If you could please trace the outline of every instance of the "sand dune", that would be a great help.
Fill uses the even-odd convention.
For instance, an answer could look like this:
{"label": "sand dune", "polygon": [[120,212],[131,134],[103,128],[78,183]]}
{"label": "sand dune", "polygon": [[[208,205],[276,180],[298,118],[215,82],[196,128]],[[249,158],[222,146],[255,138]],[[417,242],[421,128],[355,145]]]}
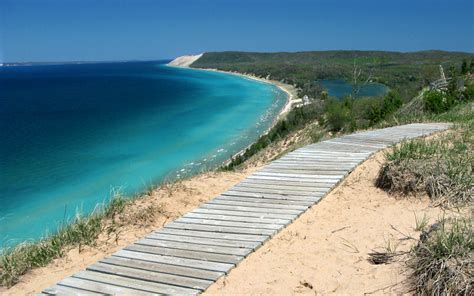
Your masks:
{"label": "sand dune", "polygon": [[200,58],[203,54],[199,54],[197,55],[189,55],[181,56],[176,58],[167,65],[178,67],[188,67],[194,62]]}

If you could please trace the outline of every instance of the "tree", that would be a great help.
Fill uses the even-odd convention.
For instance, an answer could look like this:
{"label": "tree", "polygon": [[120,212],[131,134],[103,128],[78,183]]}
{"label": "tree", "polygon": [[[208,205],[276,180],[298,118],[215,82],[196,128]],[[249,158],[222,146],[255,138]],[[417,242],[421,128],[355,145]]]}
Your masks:
{"label": "tree", "polygon": [[[461,74],[466,74],[468,71],[468,67],[467,60],[463,60],[461,67]],[[472,66],[472,61],[471,63],[471,68]]]}

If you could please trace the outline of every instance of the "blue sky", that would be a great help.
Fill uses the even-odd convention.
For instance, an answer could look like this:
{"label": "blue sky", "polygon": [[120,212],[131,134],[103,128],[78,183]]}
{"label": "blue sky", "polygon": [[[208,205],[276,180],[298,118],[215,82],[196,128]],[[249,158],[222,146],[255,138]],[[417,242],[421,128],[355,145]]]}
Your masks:
{"label": "blue sky", "polygon": [[343,49],[411,51],[430,49],[436,49],[474,52],[474,1],[470,0],[344,0],[184,0],[0,0],[0,61],[9,62],[25,61],[124,60],[137,59],[144,60],[172,58],[179,55],[209,51],[237,50],[250,51],[293,51]]}

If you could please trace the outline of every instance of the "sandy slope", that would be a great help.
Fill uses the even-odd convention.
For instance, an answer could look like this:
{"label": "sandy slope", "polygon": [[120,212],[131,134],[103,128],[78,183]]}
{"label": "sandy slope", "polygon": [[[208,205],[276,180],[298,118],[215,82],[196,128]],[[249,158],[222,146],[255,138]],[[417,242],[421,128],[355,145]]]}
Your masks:
{"label": "sandy slope", "polygon": [[194,62],[202,56],[202,54],[197,54],[199,55],[192,55],[180,56],[169,63],[167,64],[171,66],[182,67],[188,67]]}
{"label": "sandy slope", "polygon": [[431,208],[427,199],[416,200],[396,199],[373,185],[384,155],[380,152],[364,163],[348,176],[346,180],[320,202],[309,210],[293,223],[248,257],[226,276],[210,287],[204,295],[250,295],[337,294],[347,295],[378,294],[399,294],[406,291],[403,281],[408,277],[402,263],[397,262],[386,265],[372,265],[367,261],[368,255],[373,249],[383,251],[389,244],[399,251],[406,251],[413,244],[413,240],[403,240],[404,234],[417,238],[419,234],[413,229],[416,225],[415,216],[420,218],[426,215],[432,222],[442,215],[440,208]]}

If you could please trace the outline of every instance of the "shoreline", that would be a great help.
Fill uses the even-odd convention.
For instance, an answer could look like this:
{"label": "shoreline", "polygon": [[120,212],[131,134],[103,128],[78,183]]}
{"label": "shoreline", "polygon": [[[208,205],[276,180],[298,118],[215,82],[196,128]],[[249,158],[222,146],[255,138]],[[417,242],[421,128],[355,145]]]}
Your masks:
{"label": "shoreline", "polygon": [[[194,68],[190,67],[190,64],[186,65],[173,65],[173,60],[169,63],[164,66],[183,69],[203,71],[214,72],[238,76],[244,79],[248,79],[272,85],[274,86],[286,94],[286,103],[281,109],[277,116],[273,119],[271,124],[257,139],[263,136],[268,134],[271,129],[277,124],[279,120],[284,119],[287,114],[291,111],[295,103],[298,98],[296,88],[292,85],[286,84],[279,81],[273,80],[257,77],[251,74],[220,70],[212,68]],[[229,159],[222,162],[217,168],[227,165],[231,162],[232,159],[240,155],[244,154],[246,150],[250,148],[257,141],[254,141],[248,145],[234,154]]]}

